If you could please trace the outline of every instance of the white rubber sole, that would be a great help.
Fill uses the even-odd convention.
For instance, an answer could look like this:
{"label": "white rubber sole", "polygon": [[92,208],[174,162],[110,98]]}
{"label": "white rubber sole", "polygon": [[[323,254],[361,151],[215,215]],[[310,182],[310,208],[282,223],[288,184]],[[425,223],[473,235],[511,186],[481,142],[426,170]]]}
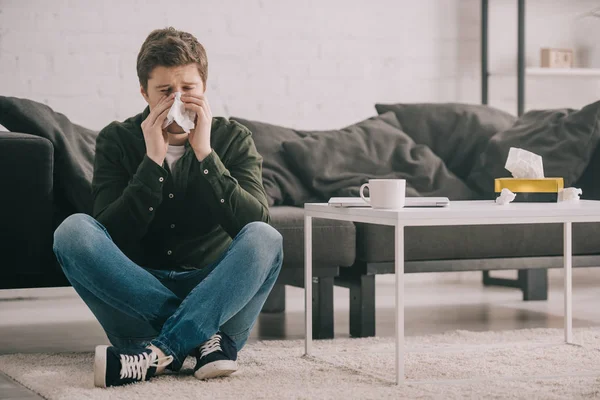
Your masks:
{"label": "white rubber sole", "polygon": [[229,376],[234,372],[238,370],[238,365],[237,361],[227,360],[218,360],[220,361],[215,361],[204,366],[194,372],[194,376],[198,379],[202,380],[220,377]]}
{"label": "white rubber sole", "polygon": [[110,346],[104,345],[99,345],[95,347],[94,370],[94,385],[97,387],[106,387],[106,375],[107,359],[106,361],[107,350],[106,349]]}

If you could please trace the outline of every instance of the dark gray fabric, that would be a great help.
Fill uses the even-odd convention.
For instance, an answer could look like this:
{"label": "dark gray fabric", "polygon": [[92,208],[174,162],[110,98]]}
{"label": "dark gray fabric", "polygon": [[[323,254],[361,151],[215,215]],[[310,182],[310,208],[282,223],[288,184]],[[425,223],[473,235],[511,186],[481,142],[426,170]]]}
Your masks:
{"label": "dark gray fabric", "polygon": [[5,274],[25,274],[46,272],[50,273],[54,256],[52,252],[53,214],[53,146],[48,140],[27,134],[0,131],[0,169],[2,173],[2,196],[0,196],[0,269],[0,281],[5,279]]}
{"label": "dark gray fabric", "polygon": [[581,188],[583,192],[581,196],[582,199],[595,200],[600,200],[600,146],[597,146],[592,155],[591,159],[580,178],[573,186],[577,188]]}
{"label": "dark gray fabric", "polygon": [[516,122],[514,126],[493,136],[475,164],[468,180],[472,187],[480,190],[483,197],[491,199],[494,195],[494,179],[501,177],[510,177],[511,175],[504,167],[510,147],[519,147],[530,151],[542,156],[544,168],[544,176],[549,177],[563,177],[566,187],[572,186],[582,175],[592,156],[600,139],[600,101],[586,106],[580,110],[565,109],[551,110],[539,110],[527,112]]}
{"label": "dark gray fabric", "polygon": [[[430,227],[405,227],[405,256],[407,261],[492,258],[497,257],[520,257],[553,256],[562,254],[563,229],[561,224],[521,224],[513,225],[448,226]],[[389,262],[394,260],[394,228],[385,226],[359,223],[357,227],[357,259],[370,262]],[[573,225],[573,255],[600,254],[600,223],[578,223]]]}
{"label": "dark gray fabric", "polygon": [[54,189],[60,197],[66,199],[67,204],[58,207],[70,208],[75,212],[80,212],[90,214],[92,210],[92,198],[91,185],[97,132],[72,123],[65,115],[53,111],[50,107],[34,101],[13,97],[0,96],[0,123],[10,131],[26,133],[46,138],[51,142],[54,148]]}
{"label": "dark gray fabric", "polygon": [[461,180],[448,170],[441,159],[433,153],[429,147],[417,144],[400,129],[400,124],[392,112],[373,117],[341,130],[317,132],[306,132],[306,137],[302,139],[287,141],[282,144],[289,163],[306,186],[314,188],[324,199],[334,196],[358,196],[359,186],[372,178],[394,178],[407,180],[407,196],[446,196],[453,200],[470,199],[475,195]]}
{"label": "dark gray fabric", "polygon": [[[354,262],[356,245],[355,236],[356,232],[354,223],[349,222],[314,218],[313,223],[313,267],[351,266]],[[277,206],[269,208],[272,221],[272,225],[283,235],[283,245],[284,259],[283,268],[304,268],[304,212],[302,208],[285,206]]]}
{"label": "dark gray fabric", "polygon": [[318,196],[302,184],[299,178],[291,171],[285,158],[281,144],[287,140],[292,140],[304,137],[302,133],[292,129],[255,121],[251,121],[236,117],[229,118],[247,127],[252,133],[253,140],[258,151],[263,157],[263,183],[270,205],[290,205],[301,206],[305,203],[319,201]]}
{"label": "dark gray fabric", "polygon": [[495,133],[509,128],[518,120],[515,116],[498,109],[483,105],[455,103],[407,103],[403,104],[376,104],[375,108],[380,115],[390,111],[394,112],[402,128],[416,143],[428,146],[444,161],[448,169],[461,178],[466,179],[478,155],[483,151],[489,140]]}

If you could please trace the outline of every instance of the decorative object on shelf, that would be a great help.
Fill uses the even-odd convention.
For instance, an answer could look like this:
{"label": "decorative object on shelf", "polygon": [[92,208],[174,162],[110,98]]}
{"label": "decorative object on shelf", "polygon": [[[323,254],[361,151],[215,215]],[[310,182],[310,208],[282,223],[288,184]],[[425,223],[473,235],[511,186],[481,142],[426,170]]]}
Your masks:
{"label": "decorative object on shelf", "polygon": [[541,67],[546,68],[573,68],[573,50],[569,49],[541,48]]}

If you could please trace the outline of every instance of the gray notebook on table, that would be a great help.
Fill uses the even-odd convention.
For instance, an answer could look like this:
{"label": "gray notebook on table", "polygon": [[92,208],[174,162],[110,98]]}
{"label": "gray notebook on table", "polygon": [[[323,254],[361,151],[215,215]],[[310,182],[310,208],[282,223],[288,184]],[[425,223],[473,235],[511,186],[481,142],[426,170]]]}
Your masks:
{"label": "gray notebook on table", "polygon": [[[405,200],[405,207],[443,207],[448,206],[450,202],[447,197],[407,197]],[[359,197],[331,197],[328,203],[330,206],[339,207],[368,207],[371,206]]]}

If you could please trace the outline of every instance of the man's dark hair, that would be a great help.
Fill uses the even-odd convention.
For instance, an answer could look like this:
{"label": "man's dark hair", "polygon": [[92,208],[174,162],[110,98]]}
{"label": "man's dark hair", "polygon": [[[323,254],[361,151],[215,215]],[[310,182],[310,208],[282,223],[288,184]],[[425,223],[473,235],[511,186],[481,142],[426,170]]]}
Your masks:
{"label": "man's dark hair", "polygon": [[205,87],[206,85],[208,70],[208,62],[206,52],[204,48],[192,34],[174,29],[172,26],[164,29],[158,29],[151,32],[143,43],[137,58],[137,72],[140,84],[146,92],[149,77],[153,69],[159,66],[170,67],[187,65],[196,62],[199,73]]}

